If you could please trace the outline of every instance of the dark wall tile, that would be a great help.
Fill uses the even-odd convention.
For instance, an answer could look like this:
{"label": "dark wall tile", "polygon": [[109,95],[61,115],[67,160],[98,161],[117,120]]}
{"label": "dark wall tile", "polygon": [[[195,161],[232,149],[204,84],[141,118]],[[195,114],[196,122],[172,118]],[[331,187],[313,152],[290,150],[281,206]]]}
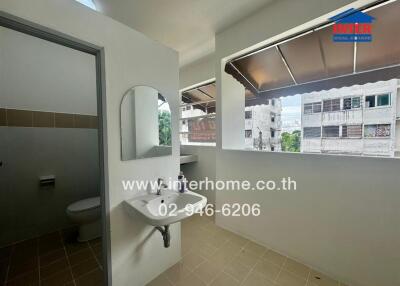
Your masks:
{"label": "dark wall tile", "polygon": [[73,114],[59,113],[55,113],[55,127],[58,128],[73,128],[74,126],[74,118]]}
{"label": "dark wall tile", "polygon": [[36,127],[54,127],[54,121],[55,121],[54,117],[55,117],[54,113],[50,112],[42,112],[34,111],[33,114],[33,126]]}
{"label": "dark wall tile", "polygon": [[90,122],[91,122],[90,124],[90,128],[94,129],[98,129],[98,117],[96,116],[89,116],[91,117]]}
{"label": "dark wall tile", "polygon": [[0,126],[7,126],[6,113],[6,109],[2,108],[0,108]]}
{"label": "dark wall tile", "polygon": [[75,114],[74,117],[74,127],[77,128],[91,128],[91,116],[87,115],[83,115]]}
{"label": "dark wall tile", "polygon": [[25,127],[32,127],[33,125],[33,112],[31,111],[23,110],[7,109],[7,116],[8,126]]}

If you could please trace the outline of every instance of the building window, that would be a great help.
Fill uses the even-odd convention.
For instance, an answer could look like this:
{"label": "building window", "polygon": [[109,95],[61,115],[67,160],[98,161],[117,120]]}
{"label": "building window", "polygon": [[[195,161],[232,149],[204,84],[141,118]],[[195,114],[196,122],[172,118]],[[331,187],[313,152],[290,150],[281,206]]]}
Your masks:
{"label": "building window", "polygon": [[275,148],[272,144],[271,147],[271,151],[275,151]]}
{"label": "building window", "polygon": [[275,120],[276,114],[271,112],[270,117],[271,115],[271,122],[275,122]]}
{"label": "building window", "polygon": [[364,128],[364,137],[368,138],[379,137],[390,137],[391,133],[391,124],[374,124],[372,125],[365,125]]}
{"label": "building window", "polygon": [[360,97],[348,97],[343,99],[343,108],[344,110],[348,110],[353,109],[360,108],[360,101],[361,101]]}
{"label": "building window", "polygon": [[245,119],[251,119],[252,117],[252,111],[245,111]]}
{"label": "building window", "polygon": [[388,94],[384,94],[382,95],[378,95],[377,100],[377,106],[386,106],[390,105],[390,95]]}
{"label": "building window", "polygon": [[271,101],[272,106],[275,106],[275,100],[273,98]]}
{"label": "building window", "polygon": [[182,123],[182,125],[186,125],[186,120],[183,120]]}
{"label": "building window", "polygon": [[365,99],[365,106],[366,108],[370,108],[375,107],[375,95],[371,95],[373,96],[366,96]]}
{"label": "building window", "polygon": [[245,130],[245,138],[252,138],[252,130]]}
{"label": "building window", "polygon": [[370,95],[365,97],[365,106],[366,108],[370,108],[378,106],[389,106],[390,104],[390,94],[384,94],[380,95]]}
{"label": "building window", "polygon": [[305,127],[303,130],[303,137],[306,138],[320,138],[321,136],[321,128],[319,127]]}
{"label": "building window", "polygon": [[304,104],[304,114],[320,113],[321,111],[321,102],[315,102],[313,103],[308,103]]}
{"label": "building window", "polygon": [[347,138],[361,138],[362,136],[362,125],[343,125],[342,128],[342,137]]}
{"label": "building window", "polygon": [[275,130],[271,128],[270,131],[271,134],[271,138],[275,138]]}
{"label": "building window", "polygon": [[325,137],[330,138],[339,137],[339,126],[323,126],[322,131],[322,136]]}
{"label": "building window", "polygon": [[323,102],[323,110],[324,112],[339,111],[340,109],[340,98],[335,99],[325,100]]}

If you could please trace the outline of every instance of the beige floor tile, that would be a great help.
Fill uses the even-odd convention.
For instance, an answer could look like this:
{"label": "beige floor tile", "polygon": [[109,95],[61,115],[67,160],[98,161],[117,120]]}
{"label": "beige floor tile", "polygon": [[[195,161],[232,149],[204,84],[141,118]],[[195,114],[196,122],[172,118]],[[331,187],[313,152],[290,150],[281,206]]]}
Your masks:
{"label": "beige floor tile", "polygon": [[268,261],[264,260],[259,260],[256,265],[254,269],[254,271],[263,275],[269,280],[271,281],[275,281],[277,278],[281,269],[281,267]]}
{"label": "beige floor tile", "polygon": [[198,277],[193,273],[190,273],[190,274],[182,279],[182,280],[178,283],[174,285],[181,286],[206,286],[206,284]]}
{"label": "beige floor tile", "polygon": [[250,252],[243,249],[239,252],[239,254],[234,258],[237,259],[243,264],[251,268],[254,267],[259,259],[259,257],[251,252]]}
{"label": "beige floor tile", "polygon": [[284,265],[284,269],[306,279],[308,278],[310,272],[310,268],[294,260],[288,258],[285,263]]}
{"label": "beige floor tile", "polygon": [[167,278],[164,274],[161,274],[145,286],[173,286],[173,285]]}
{"label": "beige floor tile", "polygon": [[242,284],[240,285],[243,286],[274,286],[274,284],[268,280],[267,280],[265,276],[255,271],[252,271],[246,278]]}
{"label": "beige floor tile", "polygon": [[210,285],[213,286],[238,286],[240,285],[238,281],[237,281],[232,277],[230,275],[223,272],[222,271]]}
{"label": "beige floor tile", "polygon": [[237,244],[234,243],[230,241],[224,243],[220,248],[221,251],[226,252],[234,253],[235,255],[239,253],[242,248]]}
{"label": "beige floor tile", "polygon": [[192,248],[194,252],[207,259],[209,259],[215,254],[218,249],[218,248],[207,242],[203,241],[202,241]]}
{"label": "beige floor tile", "polygon": [[201,264],[196,268],[193,271],[194,274],[207,284],[211,283],[222,270],[223,266],[217,264],[207,260]]}
{"label": "beige floor tile", "polygon": [[305,286],[307,281],[307,280],[300,277],[292,273],[285,271],[287,270],[282,270],[279,275],[276,281],[276,284],[280,286]]}
{"label": "beige floor tile", "polygon": [[311,272],[308,281],[308,286],[338,286],[339,284],[339,282],[325,275],[314,270],[311,270]]}
{"label": "beige floor tile", "polygon": [[254,242],[250,241],[244,245],[244,249],[258,256],[262,256],[266,252],[266,248]]}
{"label": "beige floor tile", "polygon": [[248,241],[249,243],[249,240],[243,237],[236,234],[232,234],[231,238],[229,239],[229,243],[230,242],[237,245],[242,248]]}
{"label": "beige floor tile", "polygon": [[285,262],[286,258],[286,257],[278,253],[271,250],[267,250],[263,256],[263,260],[264,259],[270,262],[271,262],[280,266]]}
{"label": "beige floor tile", "polygon": [[182,279],[190,274],[190,270],[188,268],[184,267],[182,262],[178,262],[178,263],[171,267],[163,273],[165,274],[165,275],[171,282],[175,284],[179,283]]}
{"label": "beige floor tile", "polygon": [[185,268],[189,269],[193,269],[200,265],[201,263],[205,261],[205,259],[196,253],[194,252],[190,252],[184,256],[182,260],[182,263]]}
{"label": "beige floor tile", "polygon": [[213,256],[208,259],[215,264],[220,266],[223,267],[235,258],[234,254],[233,253],[229,253],[220,249],[221,250],[217,250],[217,251]]}
{"label": "beige floor tile", "polygon": [[251,269],[251,268],[243,264],[238,260],[234,260],[227,264],[223,270],[225,272],[233,277],[240,282],[242,282],[244,279],[249,273]]}

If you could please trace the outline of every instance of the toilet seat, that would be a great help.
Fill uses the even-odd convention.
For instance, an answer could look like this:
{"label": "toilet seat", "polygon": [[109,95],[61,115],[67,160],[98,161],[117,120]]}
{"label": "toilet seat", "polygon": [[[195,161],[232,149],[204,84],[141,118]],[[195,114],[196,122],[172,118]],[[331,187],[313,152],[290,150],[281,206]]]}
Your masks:
{"label": "toilet seat", "polygon": [[89,210],[100,207],[100,197],[92,197],[94,198],[90,198],[78,201],[68,206],[67,211],[72,212],[80,212]]}

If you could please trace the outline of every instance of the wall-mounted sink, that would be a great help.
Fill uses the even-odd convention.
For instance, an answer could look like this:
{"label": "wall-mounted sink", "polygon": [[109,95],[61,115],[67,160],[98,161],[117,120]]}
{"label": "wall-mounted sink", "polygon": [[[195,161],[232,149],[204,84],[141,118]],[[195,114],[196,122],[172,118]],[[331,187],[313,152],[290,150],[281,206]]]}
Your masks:
{"label": "wall-mounted sink", "polygon": [[125,204],[130,208],[137,211],[146,223],[154,226],[162,235],[164,243],[164,247],[168,248],[170,245],[170,236],[169,225],[180,221],[194,214],[204,208],[207,202],[207,198],[194,192],[188,191],[184,193],[180,193],[176,191],[168,190],[163,190],[161,195],[152,194],[140,196],[129,200],[125,200]]}
{"label": "wall-mounted sink", "polygon": [[207,198],[194,192],[188,191],[184,193],[179,193],[176,191],[168,190],[164,190],[161,195],[151,194],[141,196],[125,201],[126,204],[136,210],[147,223],[154,226],[163,226],[172,224],[180,221],[192,215],[193,215],[192,209],[194,211],[198,211],[205,207],[207,202]]}

